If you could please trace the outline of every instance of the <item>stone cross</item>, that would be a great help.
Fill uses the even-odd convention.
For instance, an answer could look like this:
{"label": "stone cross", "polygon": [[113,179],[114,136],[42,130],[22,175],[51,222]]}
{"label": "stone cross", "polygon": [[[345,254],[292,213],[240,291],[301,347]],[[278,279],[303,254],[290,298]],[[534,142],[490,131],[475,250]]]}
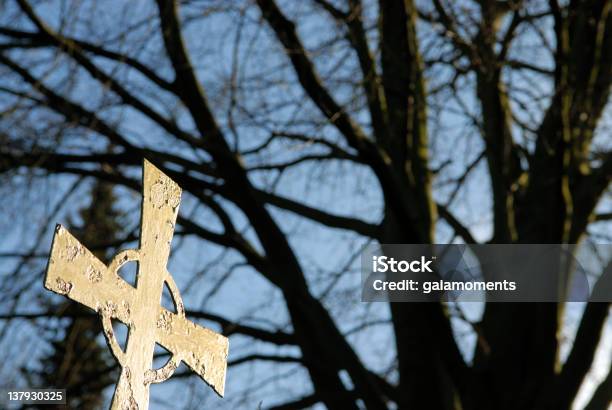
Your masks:
{"label": "stone cross", "polygon": [[[180,187],[149,162],[145,160],[143,174],[143,193],[140,241],[139,248],[119,252],[107,267],[59,224],[56,228],[46,274],[45,287],[49,290],[65,296],[94,310],[100,314],[106,340],[122,369],[121,375],[113,397],[111,409],[148,409],[150,383],[159,383],[169,378],[181,362],[185,363],[219,394],[223,397],[228,353],[228,338],[186,320],[184,306],[176,285],[166,267],[181,195]],[[138,261],[137,283],[135,288],[122,279],[117,273],[120,267],[130,261]],[[124,352],[113,334],[111,319],[116,319],[127,325],[129,330],[127,345]],[[166,364],[159,369],[152,369],[154,348],[157,342],[171,353],[171,357]],[[160,306],[164,284],[169,288],[175,307],[174,313]]]}

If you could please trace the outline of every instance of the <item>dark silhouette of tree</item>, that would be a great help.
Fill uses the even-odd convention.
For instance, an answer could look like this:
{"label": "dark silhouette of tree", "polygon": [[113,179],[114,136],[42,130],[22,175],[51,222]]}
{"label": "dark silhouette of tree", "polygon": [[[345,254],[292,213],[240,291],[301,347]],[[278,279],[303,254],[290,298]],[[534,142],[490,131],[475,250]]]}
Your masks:
{"label": "dark silhouette of tree", "polygon": [[[0,171],[9,175],[27,167],[37,173],[85,176],[141,191],[134,172],[146,157],[180,184],[191,201],[206,210],[207,218],[179,215],[180,234],[226,248],[266,279],[280,294],[291,325],[274,329],[236,322],[200,309],[189,315],[218,322],[226,334],[247,336],[268,345],[299,347],[300,357],[255,353],[236,359],[230,366],[257,361],[282,365],[298,363],[309,373],[311,393],[277,405],[276,409],[299,409],[322,403],[330,409],[386,409],[394,405],[403,409],[569,409],[590,368],[609,310],[609,303],[587,304],[568,358],[559,362],[562,304],[488,304],[481,319],[472,325],[478,337],[472,362],[462,355],[447,307],[441,304],[391,303],[386,324],[393,332],[387,348],[396,352],[388,371],[372,370],[340,324],[323,292],[314,292],[309,262],[298,253],[299,243],[289,235],[294,221],[305,221],[367,241],[386,243],[434,243],[442,241],[440,232],[452,232],[451,241],[504,243],[578,243],[587,240],[611,215],[600,212],[612,174],[609,128],[606,124],[612,74],[612,2],[608,0],[494,1],[337,0],[214,2],[181,1],[157,0],[153,9],[124,9],[104,31],[93,23],[105,14],[90,2],[72,10],[20,0],[6,6],[0,29],[0,59],[3,120]],[[329,191],[329,177],[358,179],[366,188],[355,189],[353,204],[368,203],[370,212],[355,213],[327,205],[320,199]],[[490,217],[491,235],[485,241],[459,201]],[[597,391],[590,408],[606,408],[611,396],[608,377]],[[319,195],[306,201],[306,192],[290,189],[305,178]],[[224,63],[208,57],[214,41],[223,42]],[[116,152],[102,152],[99,140],[112,142]],[[229,60],[228,76],[216,75]],[[477,193],[468,183],[479,174]],[[336,185],[344,197],[348,188]],[[470,149],[459,151],[467,139]]]}
{"label": "dark silhouette of tree", "polygon": [[[36,373],[35,384],[41,388],[51,388],[66,389],[67,404],[69,408],[80,409],[97,409],[103,407],[104,400],[103,393],[104,389],[116,381],[117,371],[107,371],[113,367],[114,361],[105,343],[101,341],[102,328],[98,319],[90,315],[88,309],[74,302],[68,301],[58,310],[63,314],[73,316],[65,327],[59,331],[61,338],[50,341],[52,351],[41,360],[41,371]],[[81,223],[71,223],[71,230],[87,248],[91,250],[98,258],[106,263],[110,262],[106,245],[120,239],[121,229],[119,222],[120,212],[115,209],[115,198],[112,185],[98,180],[91,189],[90,203],[80,211]],[[65,408],[64,404],[56,408]]]}

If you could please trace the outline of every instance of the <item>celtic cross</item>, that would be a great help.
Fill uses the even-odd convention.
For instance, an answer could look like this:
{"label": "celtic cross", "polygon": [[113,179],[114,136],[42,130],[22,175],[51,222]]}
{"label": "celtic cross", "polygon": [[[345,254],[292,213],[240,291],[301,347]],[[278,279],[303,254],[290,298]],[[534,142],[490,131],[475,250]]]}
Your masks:
{"label": "celtic cross", "polygon": [[[176,285],[166,268],[180,200],[181,190],[179,186],[145,159],[143,173],[143,192],[140,241],[139,248],[119,252],[107,267],[61,225],[56,227],[45,279],[46,288],[92,309],[100,315],[106,340],[122,369],[110,409],[148,409],[150,383],[159,383],[169,378],[181,362],[185,363],[219,394],[223,396],[228,352],[228,338],[202,327],[186,319],[184,307]],[[117,274],[119,267],[130,261],[138,261],[138,269],[136,288],[130,285]],[[129,332],[126,349],[122,350],[115,337],[111,319],[117,319],[128,326]],[[152,369],[154,348],[157,342],[171,353],[171,357],[166,364],[159,369]],[[160,306],[164,284],[169,288],[175,307],[175,313]]]}

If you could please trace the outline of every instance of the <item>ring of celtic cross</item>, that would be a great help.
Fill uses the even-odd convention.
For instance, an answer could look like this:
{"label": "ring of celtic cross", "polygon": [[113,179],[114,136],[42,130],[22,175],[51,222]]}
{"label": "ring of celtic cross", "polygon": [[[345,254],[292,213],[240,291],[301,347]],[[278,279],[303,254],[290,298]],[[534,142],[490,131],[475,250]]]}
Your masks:
{"label": "ring of celtic cross", "polygon": [[[98,310],[101,317],[105,338],[112,352],[122,367],[128,366],[128,362],[122,349],[116,338],[112,325],[113,311],[113,306],[103,305]],[[158,369],[150,369],[145,374],[145,383],[159,383],[164,381],[171,377],[180,364],[181,360],[178,354],[173,353],[165,365]],[[164,283],[170,292],[171,298],[178,316],[183,320],[185,317],[185,311],[183,302],[178,289],[171,275],[167,274],[164,279]],[[115,256],[108,267],[109,271],[118,273],[121,267],[129,262],[138,261],[139,255],[138,250],[131,249],[122,251]],[[169,316],[163,313],[155,324],[159,327],[169,327]],[[124,320],[132,331],[136,325],[130,316],[130,310],[124,311],[127,315]]]}

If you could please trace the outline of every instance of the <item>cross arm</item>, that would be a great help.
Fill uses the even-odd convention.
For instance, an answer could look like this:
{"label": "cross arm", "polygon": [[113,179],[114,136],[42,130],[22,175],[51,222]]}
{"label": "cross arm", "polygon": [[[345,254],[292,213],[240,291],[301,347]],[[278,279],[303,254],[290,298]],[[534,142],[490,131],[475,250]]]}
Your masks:
{"label": "cross arm", "polygon": [[45,279],[45,288],[68,298],[98,312],[103,309],[107,309],[112,317],[116,318],[129,325],[130,308],[134,305],[136,298],[136,292],[134,288],[108,267],[87,249],[61,225],[57,225],[54,237]]}
{"label": "cross arm", "polygon": [[191,322],[182,315],[173,313],[160,306],[158,320],[156,326],[156,341],[174,355],[185,363],[219,394],[223,397],[229,345],[229,340],[224,336]]}

